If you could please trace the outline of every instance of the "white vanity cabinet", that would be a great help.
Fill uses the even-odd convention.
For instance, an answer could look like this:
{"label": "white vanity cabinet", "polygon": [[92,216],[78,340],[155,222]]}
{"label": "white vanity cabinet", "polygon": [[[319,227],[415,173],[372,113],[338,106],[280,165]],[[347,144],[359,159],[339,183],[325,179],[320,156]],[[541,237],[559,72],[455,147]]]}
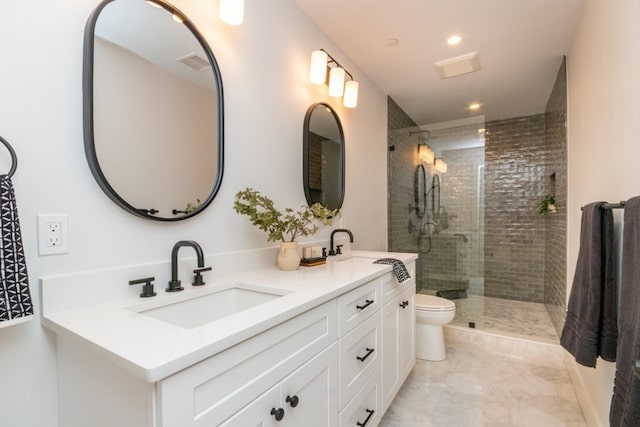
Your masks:
{"label": "white vanity cabinet", "polygon": [[337,379],[337,344],[334,344],[312,359],[220,425],[224,427],[271,426],[286,427],[334,427],[338,426],[337,397],[334,392]]}
{"label": "white vanity cabinet", "polygon": [[415,287],[414,262],[407,266],[412,276],[411,280],[399,285],[390,274],[383,278],[385,293],[385,303],[381,311],[383,351],[382,358],[382,412],[386,411],[390,404],[416,363],[415,354]]}
{"label": "white vanity cabinet", "polygon": [[[346,285],[343,292],[333,290],[333,297],[323,299],[296,315],[283,316],[280,323],[223,347],[212,355],[204,358],[192,352],[193,363],[186,363],[157,380],[144,379],[138,368],[146,365],[138,364],[133,368],[113,352],[109,352],[60,323],[56,323],[58,368],[59,424],[66,427],[239,427],[256,426],[293,427],[375,427],[415,363],[415,324],[414,303],[415,279],[399,286],[391,273],[369,274],[369,279],[360,286]],[[109,339],[121,346],[133,347],[147,353],[144,334],[131,335],[140,341],[122,340],[117,332],[109,331]],[[184,330],[173,328],[171,344],[178,346],[203,332],[196,330]],[[355,263],[335,268],[346,273],[359,269]],[[331,279],[332,269],[318,270],[319,277]],[[137,313],[124,312],[121,323],[137,317]],[[145,319],[144,324],[159,328],[169,326]],[[413,278],[415,271],[414,262],[406,264]],[[95,308],[90,308],[81,320],[85,322]],[[57,318],[77,315],[76,310]],[[101,322],[97,317],[90,325]]]}
{"label": "white vanity cabinet", "polygon": [[[284,397],[279,396],[283,393],[299,393],[305,389],[305,401],[326,402],[326,408],[316,408],[316,410],[335,409],[336,403],[335,397],[328,395],[328,390],[335,387],[337,380],[337,358],[335,350],[329,351],[322,358],[313,359],[337,341],[337,302],[333,300],[293,318],[229,349],[160,381],[157,385],[159,421],[160,427],[203,427],[216,426],[226,422],[228,426],[255,425],[261,424],[244,424],[233,420],[236,415],[241,419],[255,416],[261,404],[274,405],[276,410],[285,407]],[[263,415],[268,419],[273,418],[270,407]],[[313,383],[319,375],[319,383]]]}

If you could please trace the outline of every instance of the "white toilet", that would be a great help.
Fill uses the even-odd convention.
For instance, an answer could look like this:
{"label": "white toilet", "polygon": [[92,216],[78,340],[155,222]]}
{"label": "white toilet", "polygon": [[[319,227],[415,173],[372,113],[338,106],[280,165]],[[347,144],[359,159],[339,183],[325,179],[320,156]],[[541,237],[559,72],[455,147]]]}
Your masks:
{"label": "white toilet", "polygon": [[415,302],[416,312],[416,358],[431,361],[440,361],[446,359],[446,352],[444,339],[443,326],[454,319],[456,307],[454,302],[450,300],[432,295],[416,294]]}

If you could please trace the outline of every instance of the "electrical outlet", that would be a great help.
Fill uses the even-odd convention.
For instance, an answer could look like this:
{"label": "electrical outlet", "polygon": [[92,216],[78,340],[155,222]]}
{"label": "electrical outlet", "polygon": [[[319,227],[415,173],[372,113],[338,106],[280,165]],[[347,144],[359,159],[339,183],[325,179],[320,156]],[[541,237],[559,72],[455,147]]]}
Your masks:
{"label": "electrical outlet", "polygon": [[47,255],[68,253],[69,252],[67,215],[37,215],[38,243],[39,255]]}

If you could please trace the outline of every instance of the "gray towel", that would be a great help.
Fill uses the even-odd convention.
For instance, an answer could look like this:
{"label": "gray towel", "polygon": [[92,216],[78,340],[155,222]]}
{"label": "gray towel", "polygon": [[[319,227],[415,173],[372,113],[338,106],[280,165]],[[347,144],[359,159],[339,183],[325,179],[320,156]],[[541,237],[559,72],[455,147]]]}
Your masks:
{"label": "gray towel", "polygon": [[403,262],[397,259],[391,258],[383,258],[378,260],[373,263],[380,264],[385,264],[392,265],[392,268],[398,282],[401,283],[405,281],[410,279],[411,277]]}
{"label": "gray towel", "polygon": [[640,426],[640,380],[633,373],[633,366],[640,355],[640,197],[634,197],[625,203],[624,221],[621,286],[620,285],[619,333],[614,389],[610,411],[610,426],[614,427],[625,426]]}
{"label": "gray towel", "polygon": [[30,294],[27,271],[14,192],[10,177],[6,175],[0,175],[0,308],[0,321],[5,322],[22,320],[33,315],[33,306]]}
{"label": "gray towel", "polygon": [[615,265],[613,255],[613,215],[610,209],[602,209],[603,201],[587,204],[583,209],[580,238],[580,248],[564,326],[560,341],[561,345],[574,356],[577,363],[590,367],[595,367],[598,355],[608,361],[614,361],[616,356],[617,330],[616,326],[617,300],[615,277]]}

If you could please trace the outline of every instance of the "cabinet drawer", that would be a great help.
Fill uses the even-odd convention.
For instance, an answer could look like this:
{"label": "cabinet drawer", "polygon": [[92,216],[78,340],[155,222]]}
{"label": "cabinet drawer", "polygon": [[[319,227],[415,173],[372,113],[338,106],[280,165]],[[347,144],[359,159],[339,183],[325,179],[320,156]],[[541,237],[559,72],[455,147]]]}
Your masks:
{"label": "cabinet drawer", "polygon": [[378,313],[371,317],[339,341],[339,405],[342,409],[375,372],[379,370],[382,350],[381,342],[382,338],[380,325],[381,317]]}
{"label": "cabinet drawer", "polygon": [[381,404],[381,393],[379,369],[358,392],[350,403],[344,409],[340,414],[340,427],[374,427],[378,425],[382,417]]}
{"label": "cabinet drawer", "polygon": [[381,306],[381,284],[382,278],[377,278],[339,297],[338,301],[339,327],[339,336],[343,336],[355,327],[371,316],[373,314],[378,311]]}
{"label": "cabinet drawer", "polygon": [[405,289],[415,283],[416,278],[415,274],[415,261],[411,261],[405,265],[411,277],[411,279],[400,285],[392,271],[382,276],[382,288],[383,304],[385,304],[402,293]]}
{"label": "cabinet drawer", "polygon": [[209,426],[217,425],[282,379],[296,368],[334,342],[337,338],[337,306],[335,301],[330,301],[249,339],[229,349],[165,379],[158,383],[159,414],[160,426],[165,427]]}

